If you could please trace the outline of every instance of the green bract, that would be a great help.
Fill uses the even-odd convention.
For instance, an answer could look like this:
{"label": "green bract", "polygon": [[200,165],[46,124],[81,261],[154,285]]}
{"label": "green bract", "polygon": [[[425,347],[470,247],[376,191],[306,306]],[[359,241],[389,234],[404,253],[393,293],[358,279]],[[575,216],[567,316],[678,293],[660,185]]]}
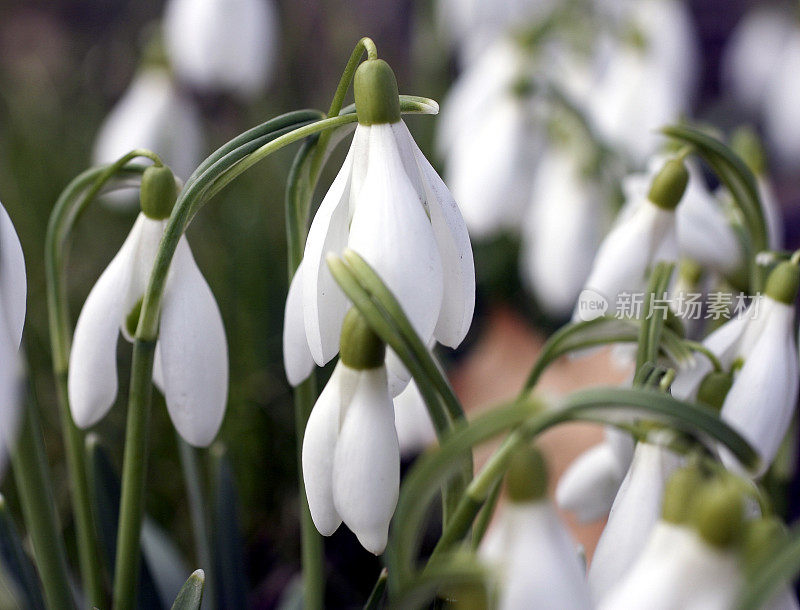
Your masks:
{"label": "green bract", "polygon": [[355,72],[354,83],[354,91],[356,110],[359,123],[363,125],[394,123],[400,120],[400,109],[398,88],[395,76],[391,68],[385,61],[378,59],[364,61]]}
{"label": "green bract", "polygon": [[358,309],[353,307],[344,318],[340,341],[340,355],[342,363],[353,370],[363,370],[377,368],[383,365],[385,360],[385,345],[375,333],[361,314]]}
{"label": "green bract", "polygon": [[661,208],[672,211],[680,202],[685,192],[689,177],[688,171],[682,159],[676,158],[666,162],[661,170],[657,173],[652,182],[648,195],[648,199]]}
{"label": "green bract", "polygon": [[169,217],[178,195],[178,190],[173,173],[168,166],[149,166],[143,173],[140,192],[141,210],[147,216],[155,220],[162,220]]}

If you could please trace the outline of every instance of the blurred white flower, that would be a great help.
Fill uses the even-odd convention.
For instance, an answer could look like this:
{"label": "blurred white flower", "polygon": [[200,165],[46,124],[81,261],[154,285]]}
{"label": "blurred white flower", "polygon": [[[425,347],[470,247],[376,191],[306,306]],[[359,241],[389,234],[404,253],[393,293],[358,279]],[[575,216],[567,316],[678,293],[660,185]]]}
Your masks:
{"label": "blurred white flower", "polygon": [[573,461],[561,477],[556,488],[556,501],[560,508],[574,512],[579,522],[586,523],[603,518],[607,515],[630,466],[634,450],[634,445],[630,435],[610,426],[604,428],[605,437],[602,442],[586,451]]}
{"label": "blurred white flower", "polygon": [[569,315],[590,272],[594,256],[602,236],[601,232],[604,224],[603,194],[600,186],[585,173],[576,150],[554,145],[543,157],[536,170],[531,204],[526,215],[523,231],[521,270],[524,278],[531,288],[542,308],[550,315],[561,317]]}
{"label": "blurred white flower", "polygon": [[686,526],[659,520],[653,528],[650,536],[637,560],[624,577],[599,603],[598,610],[714,610],[724,610],[732,607],[743,579],[738,566],[738,556],[730,549],[721,549],[709,544],[694,530]]}
{"label": "blurred white flower", "polygon": [[[154,383],[163,391],[170,416],[177,430],[186,441],[195,446],[208,446],[216,436],[224,415],[228,389],[228,351],[222,319],[213,295],[195,262],[185,237],[180,238],[166,283],[161,311],[153,374]],[[138,310],[166,224],[166,220],[154,220],[140,213],[126,240],[90,292],[78,318],[71,349],[68,379],[68,392],[73,418],[80,428],[90,427],[104,417],[115,401],[117,393],[116,345],[120,331],[130,341],[129,316]]]}
{"label": "blurred white flower", "polygon": [[9,453],[15,442],[21,413],[22,391],[22,365],[19,353],[25,319],[26,307],[27,285],[25,263],[20,242],[13,224],[4,207],[0,203],[0,473],[4,472]]}
{"label": "blurred white flower", "polygon": [[636,161],[641,163],[657,149],[659,137],[655,130],[679,118],[688,108],[694,93],[698,60],[698,47],[691,19],[685,6],[677,0],[642,0],[634,3],[628,3],[620,27],[629,34],[612,41],[605,66],[601,71],[589,98],[589,111],[598,130],[608,141],[622,148]]}
{"label": "blurred white flower", "polygon": [[681,462],[681,458],[663,445],[670,438],[651,434],[651,439],[637,444],[630,467],[621,485],[611,508],[606,525],[596,547],[588,574],[588,580],[594,601],[600,600],[628,571],[642,550],[653,527],[660,516],[664,486],[668,478]]}
{"label": "blurred white flower", "polygon": [[229,92],[247,99],[258,95],[270,81],[277,60],[279,28],[277,10],[273,0],[170,0],[165,7],[164,24],[164,36],[170,60],[179,78],[205,92]]}
{"label": "blurred white flower", "polygon": [[[188,178],[203,158],[203,130],[200,117],[193,104],[179,92],[168,70],[162,67],[145,66],[135,76],[129,87],[105,119],[97,134],[92,155],[94,164],[111,163],[135,148],[144,148],[157,153],[175,172],[182,180]],[[136,203],[135,191],[131,189],[104,195],[104,201],[113,206],[133,208]]]}
{"label": "blurred white flower", "polygon": [[797,74],[800,70],[800,28],[794,27],[779,57],[776,72],[771,79],[764,94],[764,127],[766,135],[776,155],[777,160],[788,167],[796,168],[800,163],[800,119],[796,111],[796,102],[800,94],[800,79]]}
{"label": "blurred white flower", "polygon": [[[363,257],[376,271],[398,300],[423,341],[429,344],[432,339],[454,348],[463,340],[471,323],[474,308],[475,282],[472,252],[466,227],[456,204],[447,188],[418,148],[404,123],[358,124],[350,150],[340,171],[323,200],[311,224],[304,254],[302,273],[295,276],[294,282],[302,281],[303,328],[289,326],[285,341],[307,342],[312,357],[320,367],[338,353],[340,328],[349,303],[327,268],[326,255],[331,252],[341,253],[349,247]],[[411,377],[393,353],[389,352],[388,363],[393,396],[400,392]],[[299,368],[289,378],[300,379],[305,369]]]}
{"label": "blurred white flower", "polygon": [[342,520],[358,538],[364,548],[377,555],[383,552],[387,541],[389,524],[399,495],[400,453],[394,419],[394,409],[389,392],[386,368],[382,366],[360,370],[352,369],[340,361],[312,410],[305,432],[302,453],[302,464],[305,487],[312,519],[320,533],[327,536],[335,532]]}
{"label": "blurred white flower", "polygon": [[775,7],[758,6],[744,16],[737,25],[726,46],[721,61],[723,82],[727,89],[741,105],[754,114],[760,112],[767,94],[768,85],[772,82],[779,69],[781,56],[793,29],[791,16]]}

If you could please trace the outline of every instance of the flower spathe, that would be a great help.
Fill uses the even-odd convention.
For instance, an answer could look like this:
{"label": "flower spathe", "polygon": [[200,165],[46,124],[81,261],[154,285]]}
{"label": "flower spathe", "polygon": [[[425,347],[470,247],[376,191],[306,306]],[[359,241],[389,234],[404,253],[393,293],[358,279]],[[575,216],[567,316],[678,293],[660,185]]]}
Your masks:
{"label": "flower spathe", "polygon": [[[195,262],[186,239],[183,235],[177,246],[165,287],[160,318],[153,373],[154,381],[164,393],[168,411],[177,430],[186,441],[195,446],[208,446],[217,434],[225,412],[228,384],[228,362],[227,343],[220,313],[212,293]],[[80,313],[73,338],[68,379],[69,402],[75,423],[82,428],[92,426],[104,417],[115,401],[117,393],[116,346],[120,331],[130,340],[126,320],[143,297],[166,222],[150,218],[141,212],[125,242],[93,287]]]}
{"label": "flower spathe", "polygon": [[276,59],[278,43],[278,20],[276,8],[272,0],[170,0],[165,9],[164,24],[165,41],[171,62],[180,78],[203,91],[218,92],[231,92],[245,98],[251,98],[262,91],[271,77]]}
{"label": "flower spathe", "polygon": [[27,289],[25,262],[20,242],[11,219],[2,204],[0,204],[0,474],[4,471],[8,454],[14,443],[19,422],[20,411],[22,370],[19,353],[25,318]]}
{"label": "flower spathe", "polygon": [[353,369],[340,361],[312,410],[305,432],[302,451],[303,476],[310,512],[315,525],[322,535],[332,535],[343,521],[367,550],[377,555],[383,552],[387,542],[389,525],[399,496],[400,453],[394,418],[394,409],[389,391],[386,368],[382,366],[360,370]]}

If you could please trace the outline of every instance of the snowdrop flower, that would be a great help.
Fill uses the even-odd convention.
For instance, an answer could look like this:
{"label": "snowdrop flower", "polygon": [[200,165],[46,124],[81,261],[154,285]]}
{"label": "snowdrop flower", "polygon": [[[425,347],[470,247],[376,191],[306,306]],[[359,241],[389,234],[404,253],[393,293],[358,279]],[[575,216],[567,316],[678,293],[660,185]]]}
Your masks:
{"label": "snowdrop flower", "polygon": [[600,186],[587,176],[575,151],[555,144],[543,157],[536,171],[532,200],[523,229],[522,273],[543,309],[550,315],[561,317],[568,315],[572,310],[591,269],[593,259],[601,238],[600,232],[603,225],[602,194]]}
{"label": "snowdrop flower", "polygon": [[583,453],[568,468],[561,477],[556,488],[556,501],[560,508],[574,512],[580,522],[587,523],[603,518],[608,514],[631,462],[634,451],[634,445],[630,435],[611,426],[605,426],[605,440]]}
{"label": "snowdrop flower", "polygon": [[796,167],[800,161],[800,146],[796,140],[800,135],[800,121],[791,107],[800,93],[800,79],[796,78],[800,67],[800,28],[794,27],[779,57],[776,71],[765,92],[763,113],[765,133],[779,161],[788,167]]}
{"label": "snowdrop flower", "polygon": [[[708,189],[699,166],[689,160],[686,164],[689,175],[689,180],[682,200],[676,211],[676,225],[679,251],[682,256],[694,261],[706,268],[723,275],[732,274],[741,268],[744,263],[744,251],[735,230],[725,211],[723,202]],[[650,182],[662,166],[666,157],[656,154],[649,164],[646,172],[633,174],[625,178],[623,186],[627,200],[637,205],[644,199]]]}
{"label": "snowdrop flower", "polygon": [[302,469],[311,516],[318,531],[325,536],[332,535],[343,521],[353,531],[364,548],[377,555],[383,552],[387,542],[389,524],[399,496],[400,456],[393,405],[389,390],[383,345],[356,309],[351,309],[343,324],[341,357],[329,381],[313,408],[306,427],[302,451]]}
{"label": "snowdrop flower", "polygon": [[[201,121],[197,111],[191,102],[179,93],[167,68],[154,66],[145,66],[139,71],[126,91],[103,122],[96,137],[92,156],[95,163],[111,163],[136,147],[155,151],[169,163],[179,177],[185,180],[203,159],[203,141]],[[105,202],[117,207],[130,207],[135,200],[123,191],[104,196]]]}
{"label": "snowdrop flower", "polygon": [[761,111],[769,86],[779,69],[781,55],[791,35],[792,29],[792,17],[774,7],[759,7],[745,15],[737,25],[726,46],[721,61],[723,83],[741,105],[754,114]]}
{"label": "snowdrop flower", "polygon": [[[132,341],[142,300],[153,264],[176,194],[174,178],[168,167],[147,168],[142,180],[142,210],[123,245],[93,287],[79,315],[72,344],[68,380],[68,393],[73,418],[79,427],[88,428],[104,417],[114,403],[117,393],[116,347],[119,333]],[[154,382],[163,391],[170,416],[177,430],[186,441],[195,446],[208,446],[216,436],[224,416],[228,385],[228,359],[226,338],[219,310],[212,294],[193,258],[186,238],[181,236],[166,283],[160,315],[159,334],[155,349]]]}
{"label": "snowdrop flower", "polygon": [[543,131],[535,127],[535,117],[539,111],[538,102],[520,84],[531,78],[531,69],[523,48],[511,37],[499,39],[468,69],[459,78],[443,103],[442,119],[437,135],[439,151],[446,158],[446,176],[472,235],[484,238],[506,229],[517,231],[530,198],[531,186],[531,170],[543,148]]}
{"label": "snowdrop flower", "polygon": [[22,368],[19,355],[26,310],[27,285],[25,263],[20,242],[12,222],[4,207],[0,203],[0,473],[4,471],[8,453],[12,449],[16,436],[20,414]]}
{"label": "snowdrop flower", "polygon": [[[349,304],[327,268],[326,254],[351,248],[372,266],[398,300],[420,337],[428,344],[434,340],[454,348],[463,340],[470,325],[474,308],[475,279],[472,253],[467,231],[457,205],[444,184],[420,151],[400,117],[396,82],[389,66],[381,60],[368,60],[358,68],[355,78],[356,107],[360,122],[343,166],[323,200],[311,224],[305,249],[301,272],[295,275],[289,297],[302,302],[303,326],[298,323],[299,317],[288,318],[284,338],[297,347],[285,348],[285,353],[303,354],[287,361],[289,380],[302,379],[308,368],[303,341],[316,364],[322,366],[336,355],[342,322]],[[411,377],[390,351],[387,364],[393,395],[398,394]]]}
{"label": "snowdrop flower", "polygon": [[259,94],[271,78],[276,61],[279,29],[277,11],[273,0],[170,0],[165,8],[164,25],[165,41],[171,62],[179,78],[203,91],[216,92],[230,92],[247,99]]}
{"label": "snowdrop flower", "polygon": [[[736,375],[722,407],[721,417],[744,436],[758,452],[762,460],[760,474],[764,472],[774,458],[790,424],[798,396],[798,357],[794,321],[795,313],[794,306],[800,282],[800,269],[793,262],[782,262],[770,273],[757,320],[750,320],[741,335],[736,356],[744,359],[744,363]],[[736,467],[737,461],[726,451],[722,450],[721,457],[728,467]]]}
{"label": "snowdrop flower", "polygon": [[[601,244],[585,287],[607,301],[611,315],[615,311],[618,296],[624,293],[635,293],[643,290],[649,268],[660,260],[677,260],[677,243],[675,209],[683,196],[689,179],[688,170],[681,159],[676,158],[667,162],[653,180],[648,195],[627,213],[623,212],[615,225]],[[574,319],[581,319],[583,298],[575,309]]]}
{"label": "snowdrop flower", "polygon": [[637,444],[630,467],[620,487],[610,511],[606,525],[596,547],[588,575],[588,580],[594,601],[600,600],[625,575],[640,553],[661,513],[663,490],[668,479],[681,462],[680,457],[665,447],[671,435],[665,431],[651,434],[651,439]]}
{"label": "snowdrop flower", "polygon": [[732,607],[743,579],[738,554],[732,544],[743,523],[744,509],[743,499],[736,488],[724,482],[706,484],[699,492],[694,491],[696,498],[690,502],[687,492],[701,484],[689,482],[693,475],[680,472],[682,476],[673,478],[678,485],[671,480],[666,492],[662,517],[655,525],[649,538],[637,560],[624,577],[598,604],[600,610],[613,610],[623,608],[633,610],[724,610]]}
{"label": "snowdrop flower", "polygon": [[481,548],[483,557],[497,568],[500,583],[499,608],[503,610],[517,610],[523,608],[587,609],[592,607],[581,563],[575,545],[546,495],[547,483],[546,465],[540,453],[531,447],[526,447],[515,455],[509,468],[506,481],[509,503],[504,507],[494,531],[490,533],[495,539],[486,538],[487,546]]}
{"label": "snowdrop flower", "polygon": [[421,394],[413,379],[406,387],[394,400],[395,424],[399,442],[400,451],[403,456],[410,456],[425,449],[434,443],[437,437],[431,418]]}
{"label": "snowdrop flower", "polygon": [[593,120],[601,135],[627,152],[635,160],[641,162],[658,146],[658,136],[654,131],[665,124],[674,121],[687,109],[694,92],[696,76],[692,67],[697,65],[697,44],[688,12],[682,3],[675,0],[644,0],[630,5],[627,26],[634,34],[621,38],[612,49],[605,68],[592,91],[589,108]]}

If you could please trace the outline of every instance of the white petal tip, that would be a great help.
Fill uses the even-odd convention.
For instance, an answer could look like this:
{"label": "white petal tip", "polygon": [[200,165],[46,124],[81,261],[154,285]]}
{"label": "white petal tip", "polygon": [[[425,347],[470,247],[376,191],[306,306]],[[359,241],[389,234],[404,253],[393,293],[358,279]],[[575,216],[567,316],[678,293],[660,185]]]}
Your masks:
{"label": "white petal tip", "polygon": [[388,539],[388,523],[384,528],[368,531],[357,532],[356,535],[359,541],[364,548],[371,553],[377,556],[381,555],[384,551],[386,547]]}

